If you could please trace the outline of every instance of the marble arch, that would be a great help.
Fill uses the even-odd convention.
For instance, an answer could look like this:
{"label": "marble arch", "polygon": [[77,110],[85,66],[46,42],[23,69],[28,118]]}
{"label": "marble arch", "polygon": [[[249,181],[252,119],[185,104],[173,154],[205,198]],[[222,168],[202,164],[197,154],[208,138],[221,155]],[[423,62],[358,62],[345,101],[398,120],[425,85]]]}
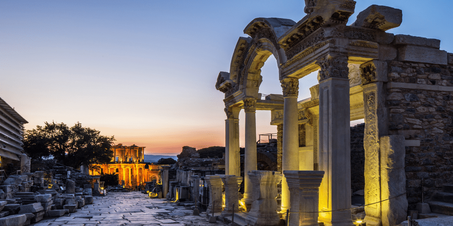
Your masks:
{"label": "marble arch", "polygon": [[[423,130],[434,134],[452,130],[445,127],[445,131],[432,126],[424,120],[433,116],[418,105],[424,97],[420,92],[450,100],[453,86],[448,73],[453,71],[453,54],[440,50],[440,40],[387,33],[388,30],[399,26],[403,20],[401,10],[383,6],[373,5],[359,13],[355,22],[347,26],[348,19],[355,11],[355,0],[306,0],[306,16],[296,23],[276,18],[259,18],[252,21],[243,32],[251,37],[240,38],[233,55],[230,72],[219,72],[216,88],[225,93],[226,131],[226,175],[238,175],[239,148],[238,135],[238,113],[243,108],[246,115],[246,149],[245,172],[255,176],[255,180],[259,175],[272,181],[270,173],[250,172],[256,169],[256,147],[255,110],[272,110],[271,124],[278,125],[279,138],[282,142],[281,170],[283,174],[281,210],[292,208],[291,225],[297,215],[292,211],[307,207],[297,206],[287,190],[294,189],[285,185],[285,178],[296,171],[325,171],[319,189],[319,197],[314,208],[319,210],[319,215],[314,218],[328,225],[352,225],[351,218],[350,161],[349,126],[350,120],[363,118],[365,122],[365,137],[364,141],[365,157],[365,208],[367,225],[396,225],[406,218],[408,205],[406,193],[413,197],[420,196],[410,189],[406,189],[406,177],[411,177],[413,181],[421,179],[405,171],[405,162],[418,161],[412,156],[406,156],[406,150],[415,152],[429,149],[430,143],[413,137],[423,136]],[[258,92],[260,83],[260,67],[272,53],[279,63],[279,74],[283,95],[268,96],[263,101]],[[297,103],[299,79],[318,69],[319,84],[310,88],[311,98]],[[438,119],[444,110],[453,111],[451,107],[444,105],[430,111],[439,111]],[[424,117],[417,119],[406,113],[407,106],[411,106],[411,110]],[[244,197],[246,203],[251,201],[248,193],[247,188]],[[302,135],[305,139],[303,146],[297,145]],[[245,177],[246,188],[251,186]],[[436,178],[443,183],[449,182],[441,178]],[[413,207],[416,201],[409,201]],[[442,157],[435,160],[442,162]]]}

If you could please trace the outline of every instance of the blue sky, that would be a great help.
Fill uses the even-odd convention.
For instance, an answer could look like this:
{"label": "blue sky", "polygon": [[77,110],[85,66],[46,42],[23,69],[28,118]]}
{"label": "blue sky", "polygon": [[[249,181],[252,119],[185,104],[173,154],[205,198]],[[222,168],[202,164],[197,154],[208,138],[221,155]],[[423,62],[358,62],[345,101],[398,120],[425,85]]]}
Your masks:
{"label": "blue sky", "polygon": [[[0,7],[0,96],[29,121],[25,128],[30,129],[49,121],[62,122],[71,125],[79,121],[85,126],[96,128],[106,135],[115,135],[118,143],[146,146],[147,153],[178,153],[184,145],[200,148],[215,145],[224,145],[224,129],[223,94],[213,88],[219,71],[228,71],[233,50],[246,25],[256,17],[275,17],[288,18],[298,22],[304,15],[304,1],[235,0],[229,1],[166,1],[72,0],[1,0]],[[356,14],[372,4],[386,5],[403,10],[403,24],[389,33],[404,34],[441,39],[441,49],[453,53],[453,32],[450,15],[453,1],[439,0],[429,2],[418,0],[379,1],[357,0],[356,11],[349,23],[355,22]],[[276,62],[271,56],[263,69],[264,81],[260,90],[263,93],[281,93]],[[257,115],[259,133],[275,132],[276,128],[269,125],[270,113],[260,111]],[[300,100],[308,96],[308,88],[316,83],[315,76],[301,80]]]}

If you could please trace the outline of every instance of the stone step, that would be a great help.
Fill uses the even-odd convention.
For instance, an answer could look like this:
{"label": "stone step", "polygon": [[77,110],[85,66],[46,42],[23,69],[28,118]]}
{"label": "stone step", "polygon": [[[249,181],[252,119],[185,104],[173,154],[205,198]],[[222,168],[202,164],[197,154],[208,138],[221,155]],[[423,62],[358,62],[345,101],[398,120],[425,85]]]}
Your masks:
{"label": "stone step", "polygon": [[453,204],[451,203],[436,201],[431,201],[429,202],[428,202],[430,206],[431,212],[436,213],[438,213],[448,215],[453,215]]}
{"label": "stone step", "polygon": [[435,201],[445,202],[452,203],[453,205],[453,193],[445,192],[437,192],[433,195],[432,200]]}
{"label": "stone step", "polygon": [[453,184],[444,184],[443,187],[443,192],[446,192],[453,193]]}

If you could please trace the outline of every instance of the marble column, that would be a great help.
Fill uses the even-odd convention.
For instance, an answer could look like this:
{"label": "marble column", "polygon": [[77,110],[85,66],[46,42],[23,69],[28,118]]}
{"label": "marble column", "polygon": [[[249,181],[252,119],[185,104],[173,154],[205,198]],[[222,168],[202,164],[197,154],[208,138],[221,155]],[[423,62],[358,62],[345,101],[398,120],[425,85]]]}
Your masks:
{"label": "marble column", "polygon": [[[298,129],[298,116],[297,101],[299,85],[299,82],[297,78],[286,78],[281,81],[284,99],[283,131],[282,154],[282,170],[299,170]],[[289,189],[285,178],[283,176],[282,181],[281,212],[285,212],[290,206]]]}
{"label": "marble column", "polygon": [[239,121],[238,116],[241,108],[235,107],[230,107],[225,110],[227,115],[226,126],[226,142],[225,165],[225,175],[233,175],[240,176],[240,158],[239,135]]}
{"label": "marble column", "polygon": [[221,176],[209,175],[205,177],[206,182],[207,181],[209,188],[209,205],[206,212],[209,214],[213,213],[221,212],[222,210],[222,181],[220,177]]}
{"label": "marble column", "polygon": [[350,161],[350,103],[349,99],[348,58],[346,55],[339,53],[330,53],[315,62],[320,66],[319,77],[320,84],[319,85],[319,170],[326,172],[321,185],[319,207],[321,212],[319,219],[327,225],[353,225],[351,218],[351,184]]}
{"label": "marble column", "polygon": [[246,205],[250,205],[253,201],[251,191],[252,193],[252,184],[250,180],[248,172],[255,170],[257,170],[257,162],[256,125],[256,99],[254,98],[244,98],[245,122],[245,148],[244,171],[244,195],[243,200]]}
{"label": "marble column", "polygon": [[170,166],[165,165],[160,167],[162,167],[163,174],[162,172],[162,183],[163,195],[164,199],[165,197],[166,199],[169,188],[169,172]]}
{"label": "marble column", "polygon": [[277,185],[282,178],[282,174],[278,172],[272,171],[266,171],[256,170],[248,173],[253,183],[254,193],[254,199],[249,215],[246,220],[247,223],[251,225],[277,225],[280,220],[279,216],[277,212],[278,208],[278,205],[276,201],[277,191]]}
{"label": "marble column", "polygon": [[291,211],[289,221],[289,225],[292,226],[304,225],[307,226],[318,226],[318,211],[319,191],[319,187],[321,183],[322,179],[324,175],[324,171],[284,171],[286,177],[288,182],[291,194]]}
{"label": "marble column", "polygon": [[233,175],[225,175],[222,179],[224,185],[225,195],[225,207],[222,213],[222,215],[230,215],[233,213],[233,209],[234,207],[234,212],[238,213],[239,207],[239,190],[238,181],[240,185],[241,180],[242,182],[242,177]]}

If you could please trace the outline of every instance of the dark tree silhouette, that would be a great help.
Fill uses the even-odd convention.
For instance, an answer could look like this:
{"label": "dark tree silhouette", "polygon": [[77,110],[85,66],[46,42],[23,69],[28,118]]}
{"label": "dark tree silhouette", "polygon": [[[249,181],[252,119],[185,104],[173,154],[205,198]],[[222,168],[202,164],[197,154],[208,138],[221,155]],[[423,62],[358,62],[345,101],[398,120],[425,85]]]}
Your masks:
{"label": "dark tree silhouette", "polygon": [[162,158],[158,160],[157,164],[172,164],[177,163],[175,162],[177,161],[172,158]]}
{"label": "dark tree silhouette", "polygon": [[113,144],[114,138],[100,135],[100,131],[86,127],[82,127],[82,123],[76,123],[73,127],[69,128],[66,124],[62,123],[57,124],[54,122],[51,123],[45,122],[44,127],[38,126],[34,129],[26,131],[24,138],[24,149],[32,159],[40,159],[48,157],[52,157],[62,164],[76,168],[80,167],[82,165],[87,165],[97,163],[109,163],[114,154],[110,150],[111,145]]}

